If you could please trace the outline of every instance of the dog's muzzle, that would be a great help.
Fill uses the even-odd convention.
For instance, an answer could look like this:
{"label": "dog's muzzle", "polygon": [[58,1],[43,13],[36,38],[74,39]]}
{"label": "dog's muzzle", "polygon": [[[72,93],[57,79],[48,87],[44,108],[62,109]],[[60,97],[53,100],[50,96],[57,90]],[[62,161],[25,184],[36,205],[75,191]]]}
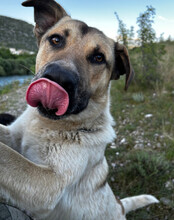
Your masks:
{"label": "dog's muzzle", "polygon": [[80,112],[87,106],[89,98],[89,94],[86,92],[82,92],[84,90],[80,84],[80,79],[78,73],[72,70],[70,70],[64,66],[62,66],[58,63],[51,63],[44,68],[42,74],[39,73],[39,79],[36,74],[35,80],[31,83],[27,91],[26,95],[26,99],[29,105],[33,107],[38,107],[40,113],[45,116],[54,119],[59,119],[65,116],[72,114],[76,114]]}

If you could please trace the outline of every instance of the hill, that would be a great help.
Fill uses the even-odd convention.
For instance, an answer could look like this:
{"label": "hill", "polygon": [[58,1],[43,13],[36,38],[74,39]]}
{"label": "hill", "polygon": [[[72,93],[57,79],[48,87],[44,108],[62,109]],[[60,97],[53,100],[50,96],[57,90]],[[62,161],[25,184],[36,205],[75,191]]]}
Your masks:
{"label": "hill", "polygon": [[30,24],[24,21],[15,19],[8,17],[4,16],[0,16],[0,46],[2,46],[10,48],[22,49],[30,51],[37,51],[37,47],[36,40],[33,33],[33,25]]}

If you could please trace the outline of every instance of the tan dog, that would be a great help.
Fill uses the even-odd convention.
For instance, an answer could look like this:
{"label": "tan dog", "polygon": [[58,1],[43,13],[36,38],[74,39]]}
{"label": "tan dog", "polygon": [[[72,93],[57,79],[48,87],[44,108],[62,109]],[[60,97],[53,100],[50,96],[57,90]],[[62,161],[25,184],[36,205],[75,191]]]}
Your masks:
{"label": "tan dog", "polygon": [[60,5],[52,0],[29,0],[23,3],[24,6],[34,6],[36,27],[35,32],[39,47],[36,64],[36,74],[27,92],[28,108],[13,124],[7,127],[0,125],[0,200],[27,212],[27,214],[36,219],[61,220],[124,220],[126,212],[158,201],[153,196],[145,195],[127,198],[120,201],[116,199],[106,181],[108,173],[108,166],[104,154],[106,145],[115,139],[114,129],[112,128],[113,122],[109,109],[109,87],[111,79],[118,79],[121,75],[126,74],[126,90],[130,82],[133,74],[126,48],[114,42],[97,29],[89,27],[83,22],[71,19]]}

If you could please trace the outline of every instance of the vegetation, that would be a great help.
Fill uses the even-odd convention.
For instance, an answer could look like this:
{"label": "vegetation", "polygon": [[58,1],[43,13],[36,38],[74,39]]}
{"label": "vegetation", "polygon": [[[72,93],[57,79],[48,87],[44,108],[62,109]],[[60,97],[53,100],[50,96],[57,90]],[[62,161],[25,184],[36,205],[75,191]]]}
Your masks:
{"label": "vegetation", "polygon": [[[35,54],[31,55],[27,52],[24,51],[30,51],[35,52],[37,51],[37,47],[36,40],[33,33],[33,25],[29,24],[26,22],[4,16],[0,16],[0,71],[0,76],[24,75],[28,75],[33,73],[34,72],[35,66]],[[12,54],[8,48],[14,48],[18,50],[23,50],[23,52],[18,55]]]}
{"label": "vegetation", "polygon": [[[139,30],[137,31],[138,35],[138,40],[139,46],[133,50],[130,50],[131,56],[132,54],[131,58],[136,74],[136,81],[143,86],[148,86],[150,88],[154,87],[157,83],[161,84],[163,80],[162,76],[158,70],[159,70],[160,61],[162,61],[162,56],[166,54],[165,48],[164,50],[165,46],[163,43],[163,38],[162,34],[160,40],[162,41],[158,44],[157,41],[155,30],[153,28],[154,19],[156,14],[155,10],[156,9],[151,6],[147,6],[147,8],[145,12],[141,13],[137,19],[137,23],[139,27]],[[126,26],[123,22],[119,17],[117,13],[115,12],[119,25],[118,34],[119,32],[121,40],[125,46],[132,46],[134,34],[134,29],[132,26],[130,30],[126,28]]]}
{"label": "vegetation", "polygon": [[115,14],[115,15],[118,21],[119,25],[118,33],[121,35],[123,43],[127,48],[128,45],[128,29],[127,29],[125,24],[123,22],[119,17],[116,11]]}
{"label": "vegetation", "polygon": [[150,206],[131,213],[127,216],[128,220],[163,220],[165,219],[170,220],[174,219],[174,86],[171,87],[166,84],[166,88],[160,89],[157,85],[156,89],[145,89],[136,85],[137,84],[131,85],[127,93],[123,93],[124,80],[112,83],[111,93],[112,101],[111,111],[117,123],[115,127],[117,138],[115,142],[107,148],[106,153],[110,168],[108,180],[115,194],[122,198],[135,195],[144,194],[151,194],[155,196],[160,200],[159,204]]}
{"label": "vegetation", "polygon": [[[2,95],[9,94],[13,89],[13,93],[20,88],[20,84],[19,81],[15,81],[11,83],[3,86],[0,86],[0,96]],[[24,80],[25,86],[27,82],[28,83],[30,82],[28,81],[25,82]]]}
{"label": "vegetation", "polygon": [[35,52],[37,51],[37,47],[36,40],[33,33],[33,25],[29,24],[26,22],[19,20],[11,18],[4,16],[0,16],[0,46],[11,48],[22,49]]}
{"label": "vegetation", "polygon": [[155,43],[156,41],[156,35],[155,31],[152,26],[154,22],[155,13],[155,9],[151,6],[147,6],[147,10],[143,13],[141,13],[137,19],[138,27],[139,25],[138,35],[140,43],[141,53],[140,58],[139,56],[140,64],[140,71],[138,77],[137,77],[140,83],[152,87],[154,86],[154,83],[160,83],[162,80],[161,74],[157,71],[158,65],[162,57],[165,53],[164,47],[163,44],[159,44]]}
{"label": "vegetation", "polygon": [[129,29],[127,29],[126,24],[122,21],[116,11],[115,13],[114,13],[117,19],[119,25],[118,32],[119,36],[117,40],[119,40],[117,41],[121,40],[123,44],[127,47],[128,47],[129,43],[131,43],[133,39],[135,34],[134,33],[134,28],[135,27],[131,26],[129,31]]}
{"label": "vegetation", "polygon": [[[117,121],[116,130],[118,138],[110,147],[109,145],[106,152],[110,167],[110,174],[108,179],[112,188],[116,194],[123,198],[127,196],[142,194],[142,193],[155,195],[160,200],[159,204],[150,206],[128,214],[127,218],[131,220],[137,220],[141,219],[146,220],[174,220],[174,83],[174,43],[170,38],[165,41],[162,36],[157,40],[155,31],[153,27],[154,18],[156,13],[152,6],[147,6],[146,11],[140,14],[137,20],[139,27],[138,34],[139,46],[133,48],[129,47],[129,51],[132,65],[135,71],[135,77],[134,82],[130,89],[126,94],[121,91],[124,82],[113,83],[111,92],[112,98],[112,114]],[[129,32],[122,20],[121,22],[117,14],[117,19],[119,23],[119,32],[122,42],[127,41],[128,46],[132,46],[129,40]]]}
{"label": "vegetation", "polygon": [[35,55],[32,55],[25,53],[19,55],[15,55],[11,53],[9,49],[5,48],[0,48],[0,76],[4,76],[21,75],[27,75],[32,74],[33,71],[34,73],[35,65]]}

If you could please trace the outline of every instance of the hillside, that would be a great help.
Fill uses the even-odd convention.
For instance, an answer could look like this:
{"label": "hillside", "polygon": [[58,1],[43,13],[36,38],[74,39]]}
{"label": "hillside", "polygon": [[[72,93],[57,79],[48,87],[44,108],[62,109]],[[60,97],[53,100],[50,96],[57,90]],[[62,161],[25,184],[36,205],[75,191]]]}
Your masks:
{"label": "hillside", "polygon": [[4,46],[6,47],[20,49],[24,49],[30,51],[37,51],[37,46],[35,38],[33,32],[33,25],[30,24],[24,21],[15,19],[8,17],[4,16],[0,16],[0,46]]}

